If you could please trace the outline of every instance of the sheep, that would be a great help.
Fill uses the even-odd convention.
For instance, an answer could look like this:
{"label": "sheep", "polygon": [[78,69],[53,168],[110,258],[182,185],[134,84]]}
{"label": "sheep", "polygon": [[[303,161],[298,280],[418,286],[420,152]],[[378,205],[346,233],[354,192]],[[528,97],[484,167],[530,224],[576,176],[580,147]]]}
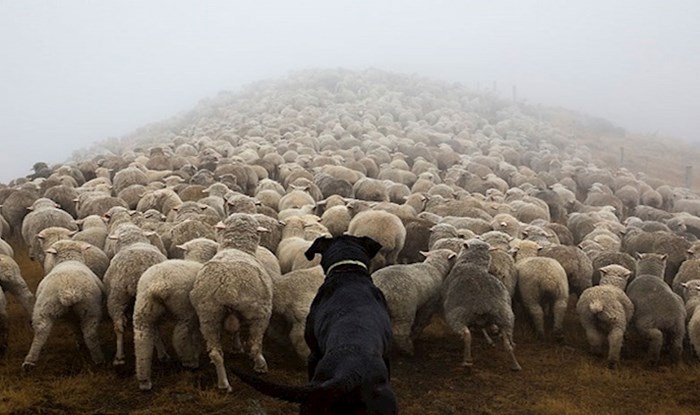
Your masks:
{"label": "sheep", "polygon": [[260,226],[268,230],[270,232],[265,232],[260,235],[260,245],[266,248],[272,252],[276,252],[279,244],[282,238],[282,232],[286,223],[262,214],[253,214],[253,216],[258,222]]}
{"label": "sheep", "polygon": [[679,269],[682,263],[686,258],[686,254],[691,245],[687,240],[673,234],[665,232],[652,232],[648,233],[631,227],[624,236],[622,243],[622,251],[632,255],[638,252],[644,252],[664,254],[668,255],[664,278],[667,284],[671,285],[675,276]]}
{"label": "sheep", "polygon": [[211,226],[198,220],[191,219],[187,219],[175,224],[168,232],[169,245],[167,249],[168,257],[172,259],[182,259],[183,255],[182,250],[178,246],[190,240],[198,238],[205,238],[213,240],[216,238],[215,232]]}
{"label": "sheep", "polygon": [[394,344],[404,354],[413,355],[414,351],[412,339],[416,338],[427,324],[439,307],[442,282],[452,268],[457,255],[452,251],[444,249],[425,252],[421,252],[425,258],[424,262],[405,265],[392,265],[373,272],[371,276],[374,283],[384,294],[391,319]]}
{"label": "sheep", "polygon": [[696,279],[681,284],[684,290],[685,304],[688,320],[687,329],[690,342],[695,352],[696,356],[700,357],[700,314],[698,305],[700,305],[700,280]]}
{"label": "sheep", "polygon": [[149,182],[147,175],[140,169],[134,166],[130,166],[117,172],[114,176],[112,182],[114,194],[119,194],[123,190],[129,186],[137,184],[147,186]]}
{"label": "sheep", "polygon": [[31,211],[28,210],[39,197],[35,186],[29,185],[12,191],[2,203],[2,207],[0,212],[4,218],[9,224],[13,234],[17,236],[22,236],[21,229],[24,217]]}
{"label": "sheep", "polygon": [[35,239],[38,243],[37,252],[41,252],[42,255],[34,258],[38,263],[40,259],[43,263],[45,256],[45,250],[49,248],[54,243],[59,240],[70,239],[77,231],[70,230],[63,227],[57,227],[51,226],[42,230],[37,234],[35,235]]}
{"label": "sheep", "polygon": [[116,352],[113,362],[115,366],[125,364],[125,359],[123,346],[124,342],[123,338],[126,321],[125,311],[129,303],[135,298],[138,281],[142,274],[150,267],[167,259],[155,246],[151,245],[145,232],[134,225],[125,224],[118,228],[115,235],[110,237],[116,238],[116,254],[112,259],[103,279],[107,296],[107,309],[113,324],[116,337]]}
{"label": "sheep", "polygon": [[671,286],[673,291],[677,294],[683,296],[684,289],[683,289],[682,284],[695,279],[700,279],[700,245],[692,245],[687,251],[687,258],[681,265],[678,271],[674,277]]}
{"label": "sheep", "polygon": [[277,319],[281,319],[291,326],[288,336],[295,351],[299,357],[305,361],[309,355],[309,349],[304,339],[305,323],[313,299],[324,280],[325,276],[321,266],[315,266],[310,268],[293,270],[283,275],[272,278],[273,288],[273,298],[271,328]]}
{"label": "sheep", "polygon": [[34,202],[30,208],[31,211],[22,221],[21,233],[25,242],[29,248],[31,257],[41,263],[44,259],[44,254],[41,249],[41,245],[36,234],[49,227],[61,227],[73,231],[78,231],[78,227],[71,215],[57,207],[58,206],[54,201],[44,198],[39,198]]}
{"label": "sheep", "polygon": [[11,245],[4,240],[0,238],[0,254],[5,255],[9,257],[14,257],[14,251]]}
{"label": "sheep", "polygon": [[493,219],[491,222],[491,226],[494,231],[500,231],[505,233],[509,235],[514,238],[520,238],[521,226],[520,222],[513,216],[509,214],[505,213],[499,213],[493,217]]}
{"label": "sheep", "polygon": [[619,265],[612,264],[599,269],[602,276],[600,285],[587,288],[581,294],[576,305],[576,309],[581,323],[585,331],[592,353],[600,355],[605,336],[608,342],[608,367],[612,369],[617,367],[619,363],[622,344],[626,329],[634,314],[634,305],[625,293],[628,278],[631,274],[631,271]]}
{"label": "sheep", "polygon": [[254,371],[262,373],[267,372],[267,364],[262,352],[262,340],[272,312],[272,282],[270,277],[254,255],[259,243],[258,224],[250,215],[237,213],[231,215],[217,227],[221,230],[218,236],[219,251],[210,261],[206,262],[196,277],[190,299],[197,313],[200,325],[200,330],[205,341],[209,356],[216,367],[218,388],[231,391],[224,367],[224,362],[220,339],[220,332],[225,319],[233,320],[233,325],[244,324],[248,329],[249,356],[254,362]]}
{"label": "sheep", "polygon": [[305,206],[309,205],[314,206],[316,202],[310,194],[302,190],[294,189],[280,198],[279,204],[277,208],[277,212],[281,212],[286,209],[299,209]]}
{"label": "sheep", "polygon": [[72,240],[89,243],[103,251],[108,232],[106,225],[102,218],[96,215],[93,215],[77,221],[81,230],[72,236]]}
{"label": "sheep", "polygon": [[0,254],[0,287],[4,293],[10,293],[14,296],[24,309],[28,316],[32,316],[35,298],[29,289],[21,273],[20,267],[11,256]]}
{"label": "sheep", "polygon": [[580,296],[583,291],[592,286],[593,263],[580,248],[572,246],[557,245],[541,248],[538,254],[539,256],[552,258],[558,261],[566,271],[570,293]]}
{"label": "sheep", "polygon": [[370,270],[372,272],[386,265],[392,265],[396,263],[399,255],[405,243],[406,230],[402,222],[396,215],[383,211],[367,211],[361,212],[354,216],[349,225],[348,230],[348,234],[355,236],[367,236],[373,239],[382,245],[382,249],[372,260]]}
{"label": "sheep", "polygon": [[176,322],[173,329],[172,344],[183,366],[189,368],[197,368],[199,364],[199,355],[200,343],[197,315],[189,299],[189,294],[193,287],[195,277],[204,264],[193,261],[172,259],[154,265],[147,269],[138,281],[133,315],[134,337],[134,348],[136,364],[136,375],[140,390],[150,390],[152,386],[151,379],[151,365],[154,343],[158,334],[157,324],[167,312],[173,316]]}
{"label": "sheep", "polygon": [[415,218],[403,220],[406,230],[405,242],[397,260],[402,263],[413,263],[420,262],[424,259],[420,252],[429,250],[429,240],[432,234],[430,230],[435,224],[435,222],[416,217]]}
{"label": "sheep", "polygon": [[341,235],[347,231],[352,217],[347,207],[343,205],[344,206],[334,206],[325,210],[321,218],[321,222],[328,230],[333,237],[336,237]]}
{"label": "sheep", "polygon": [[685,330],[686,312],[682,298],[671,290],[669,286],[664,282],[663,277],[667,256],[659,254],[648,253],[638,255],[636,278],[627,286],[626,293],[634,305],[634,314],[631,323],[633,327],[649,341],[648,358],[651,366],[656,366],[659,361],[661,349],[664,342],[664,336],[668,339],[671,346],[671,357],[674,362],[679,362],[682,352]]}
{"label": "sheep", "polygon": [[185,260],[205,263],[216,255],[219,246],[218,242],[205,238],[196,238],[177,246],[184,252],[183,256]]}
{"label": "sheep", "polygon": [[601,252],[592,258],[592,263],[594,271],[592,275],[592,285],[598,285],[601,277],[599,269],[608,265],[617,264],[631,271],[631,273],[627,279],[628,283],[634,280],[636,273],[636,260],[630,255],[623,252]]}
{"label": "sheep", "polygon": [[315,174],[314,179],[314,183],[319,187],[324,199],[334,194],[339,195],[343,197],[350,198],[354,197],[353,185],[348,181],[341,178],[337,178],[325,173],[320,172]]}
{"label": "sheep", "polygon": [[[59,251],[53,248],[49,248],[48,253],[55,256],[56,265],[39,283],[36,293],[36,300],[32,314],[32,324],[34,335],[30,349],[25,358],[21,368],[25,371],[29,370],[36,365],[42,348],[47,340],[55,320],[72,311],[79,320],[81,329],[85,343],[95,364],[103,364],[104,358],[99,341],[98,328],[102,315],[102,304],[104,288],[98,277],[82,262],[81,248],[71,245]],[[84,248],[92,245],[82,244]]]}
{"label": "sheep", "polygon": [[354,183],[353,190],[356,198],[360,200],[382,202],[388,202],[390,199],[386,187],[382,181],[380,180],[369,178],[363,178]]}
{"label": "sheep", "polygon": [[299,217],[288,218],[282,234],[282,238],[277,248],[276,255],[279,260],[280,269],[282,274],[286,274],[293,269],[294,261],[299,257],[311,246],[312,242],[304,239],[304,220]]}
{"label": "sheep", "polygon": [[541,340],[545,337],[544,324],[544,308],[551,308],[553,320],[553,334],[556,341],[563,341],[563,322],[567,307],[569,292],[568,280],[564,268],[555,259],[536,256],[541,248],[537,243],[530,241],[521,241],[515,249],[516,253],[516,267],[518,275],[517,289],[523,304],[532,318],[538,336]]}
{"label": "sheep", "polygon": [[[110,264],[110,260],[102,250],[90,244],[86,246],[84,242],[72,240],[64,240],[59,240],[51,244],[50,247],[55,247],[56,245],[68,248],[70,245],[76,248],[83,247],[80,250],[82,254],[82,262],[96,275],[102,280]],[[46,273],[50,272],[56,264],[53,255],[46,255],[43,265],[44,271]]]}
{"label": "sheep", "polygon": [[499,280],[488,273],[490,259],[489,252],[489,245],[474,238],[465,242],[452,268],[445,278],[441,288],[445,321],[452,330],[463,337],[464,345],[464,353],[462,365],[470,368],[473,364],[471,349],[471,333],[470,328],[493,329],[500,333],[504,346],[511,358],[511,369],[518,372],[521,368],[514,355],[513,330],[514,316],[511,306],[511,300],[506,288]]}

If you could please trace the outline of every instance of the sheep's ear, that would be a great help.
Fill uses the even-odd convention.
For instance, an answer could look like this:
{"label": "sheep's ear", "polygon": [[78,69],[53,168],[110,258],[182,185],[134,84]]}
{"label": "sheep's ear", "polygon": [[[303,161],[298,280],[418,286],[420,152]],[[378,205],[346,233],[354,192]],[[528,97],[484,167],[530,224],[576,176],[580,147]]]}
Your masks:
{"label": "sheep's ear", "polygon": [[176,245],[176,247],[184,251],[188,251],[188,249],[186,245],[184,244],[179,244],[181,245]]}
{"label": "sheep's ear", "polygon": [[147,237],[155,236],[156,234],[156,232],[154,231],[149,231],[144,233],[144,235]]}
{"label": "sheep's ear", "polygon": [[316,253],[322,255],[329,246],[333,239],[328,237],[323,236],[316,239],[309,248],[305,251],[304,255],[309,261],[313,259]]}
{"label": "sheep's ear", "polygon": [[108,234],[108,239],[113,240],[119,240],[119,237],[115,234],[110,234],[109,236]]}
{"label": "sheep's ear", "polygon": [[37,234],[37,238],[41,240],[44,240],[45,238],[45,234],[42,232],[41,232]]}
{"label": "sheep's ear", "polygon": [[129,210],[128,212],[130,216],[133,216],[137,214],[139,212],[135,210]]}
{"label": "sheep's ear", "polygon": [[491,246],[489,246],[488,251],[491,252],[496,251],[498,248]]}
{"label": "sheep's ear", "polygon": [[604,275],[607,275],[609,271],[607,268],[608,267],[601,267],[599,270],[600,273]]}
{"label": "sheep's ear", "polygon": [[692,249],[688,249],[686,252],[686,253],[688,256],[692,256],[694,255],[694,251]]}
{"label": "sheep's ear", "polygon": [[171,209],[172,210],[176,212],[181,208],[181,204],[180,206],[176,206]]}
{"label": "sheep's ear", "polygon": [[260,226],[258,226],[256,230],[260,233],[270,233],[270,230],[264,227]]}
{"label": "sheep's ear", "polygon": [[663,254],[661,257],[662,260],[667,260],[668,256],[668,254]]}
{"label": "sheep's ear", "polygon": [[430,252],[426,251],[419,251],[419,252],[423,257],[428,258],[430,256]]}
{"label": "sheep's ear", "polygon": [[54,255],[58,253],[57,252],[54,248],[50,248],[44,251],[46,252],[46,253]]}
{"label": "sheep's ear", "polygon": [[76,230],[69,232],[68,235],[69,236],[71,237],[77,234],[79,232]]}
{"label": "sheep's ear", "polygon": [[286,222],[283,220],[278,220],[278,224],[283,225],[281,226],[286,226]]}
{"label": "sheep's ear", "polygon": [[638,259],[642,259],[642,255],[644,254],[637,252],[636,251],[635,256]]}
{"label": "sheep's ear", "polygon": [[452,252],[449,254],[448,255],[447,259],[450,260],[456,257],[457,255],[456,253]]}
{"label": "sheep's ear", "polygon": [[223,222],[219,221],[215,226],[216,229],[218,230],[222,230],[226,228],[226,227]]}
{"label": "sheep's ear", "polygon": [[523,230],[522,232],[521,230],[521,234],[525,237],[529,236],[528,235],[528,231],[527,230]]}
{"label": "sheep's ear", "polygon": [[322,201],[317,201],[316,204],[317,208],[319,206],[325,206],[327,202],[326,200],[320,200]]}
{"label": "sheep's ear", "polygon": [[468,249],[469,247],[469,243],[468,241],[464,241],[462,245],[466,248]]}
{"label": "sheep's ear", "polygon": [[26,209],[29,211],[33,211],[35,209],[32,207],[27,207]]}
{"label": "sheep's ear", "polygon": [[688,283],[687,282],[683,282],[682,284],[681,282],[681,287],[685,288],[686,289],[690,288],[689,287]]}
{"label": "sheep's ear", "polygon": [[81,249],[83,252],[87,251],[92,248],[92,245],[88,243],[86,243],[82,245]]}

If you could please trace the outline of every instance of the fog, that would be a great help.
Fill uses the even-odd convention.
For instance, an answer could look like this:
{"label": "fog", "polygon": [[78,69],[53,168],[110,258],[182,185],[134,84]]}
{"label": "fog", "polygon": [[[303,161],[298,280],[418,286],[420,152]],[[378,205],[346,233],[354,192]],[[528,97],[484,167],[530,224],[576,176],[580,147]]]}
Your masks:
{"label": "fog", "polygon": [[700,142],[700,1],[457,1],[380,0],[324,1],[119,1],[0,1],[0,182],[26,175],[34,161],[63,162],[74,151],[108,137],[118,137],[152,121],[166,118],[193,107],[199,99],[261,79],[284,77],[289,71],[310,68],[376,68],[460,82],[468,86],[489,85],[496,81],[504,96],[510,96],[511,85],[517,85],[518,96],[532,103],[561,106],[608,119],[632,132],[657,133]]}

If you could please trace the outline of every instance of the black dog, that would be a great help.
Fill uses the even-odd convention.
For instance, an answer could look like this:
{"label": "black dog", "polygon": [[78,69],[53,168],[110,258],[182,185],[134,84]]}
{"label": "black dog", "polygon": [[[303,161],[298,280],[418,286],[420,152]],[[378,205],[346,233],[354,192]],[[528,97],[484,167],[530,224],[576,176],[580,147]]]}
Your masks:
{"label": "black dog", "polygon": [[309,383],[302,387],[279,385],[233,369],[236,375],[262,393],[284,400],[301,403],[300,414],[398,414],[396,399],[390,384],[389,356],[392,339],[391,324],[385,299],[381,291],[373,283],[368,272],[369,262],[382,246],[370,238],[344,235],[336,238],[318,238],[304,254],[310,261],[317,253],[322,255],[321,264],[327,276],[313,301],[306,322],[305,340],[311,351],[308,363]]}

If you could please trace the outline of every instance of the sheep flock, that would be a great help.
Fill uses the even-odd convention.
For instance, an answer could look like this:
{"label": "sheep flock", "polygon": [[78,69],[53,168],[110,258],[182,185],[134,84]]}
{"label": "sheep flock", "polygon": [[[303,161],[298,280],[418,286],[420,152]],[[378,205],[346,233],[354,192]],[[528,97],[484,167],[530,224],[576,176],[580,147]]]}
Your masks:
{"label": "sheep flock", "polygon": [[[458,85],[375,70],[307,70],[278,81],[263,81],[201,101],[192,111],[75,152],[71,160],[61,164],[35,163],[33,173],[0,186],[0,353],[25,356],[24,363],[5,370],[37,378],[51,366],[74,355],[86,356],[81,370],[114,371],[129,377],[132,387],[157,395],[170,377],[153,376],[154,370],[193,373],[206,385],[201,389],[226,397],[244,388],[235,378],[227,378],[227,364],[274,375],[279,350],[298,367],[298,383],[304,382],[303,367],[309,352],[302,335],[310,304],[324,277],[317,257],[309,261],[303,253],[319,236],[368,235],[383,245],[371,265],[372,277],[388,300],[394,335],[394,359],[400,367],[429,363],[436,346],[449,345],[448,367],[463,378],[487,372],[505,382],[539,370],[539,360],[519,353],[519,342],[551,351],[582,350],[590,366],[612,375],[640,361],[649,370],[677,371],[680,365],[697,365],[700,354],[700,258],[700,194],[599,157],[579,136],[620,132],[594,121],[569,130],[538,108]],[[70,351],[54,347],[56,324],[73,326],[78,345]],[[19,351],[11,340],[19,330],[30,331],[31,347]],[[422,343],[428,335],[441,338],[428,351]],[[479,344],[493,344],[496,338],[506,348],[482,348]],[[409,374],[400,372],[399,381],[410,382]],[[26,279],[33,268],[42,278]]]}

